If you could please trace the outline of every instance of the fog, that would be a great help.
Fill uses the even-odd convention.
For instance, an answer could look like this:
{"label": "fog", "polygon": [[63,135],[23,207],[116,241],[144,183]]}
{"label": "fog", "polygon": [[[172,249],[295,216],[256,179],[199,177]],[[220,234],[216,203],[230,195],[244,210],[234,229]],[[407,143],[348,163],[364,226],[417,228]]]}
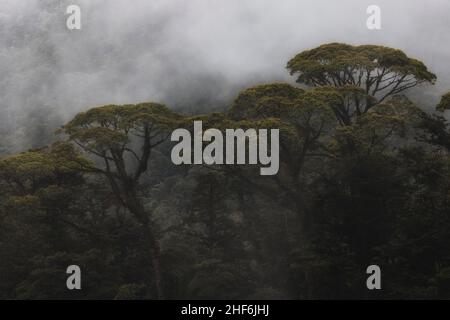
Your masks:
{"label": "fog", "polygon": [[[160,102],[178,110],[214,110],[227,105],[240,89],[254,84],[278,81],[294,81],[285,68],[286,63],[295,53],[328,42],[344,42],[352,44],[379,44],[402,49],[410,56],[420,59],[438,76],[438,83],[423,96],[413,96],[417,103],[427,108],[435,104],[441,94],[450,89],[450,1],[446,0],[342,0],[183,0],[0,0],[0,133],[3,137],[0,153],[7,153],[40,146],[48,142],[49,133],[80,111],[103,104],[148,101]],[[382,30],[369,31],[366,27],[366,8],[372,4],[380,5],[382,12]],[[66,6],[77,3],[81,8],[82,30],[71,30],[66,29]]]}

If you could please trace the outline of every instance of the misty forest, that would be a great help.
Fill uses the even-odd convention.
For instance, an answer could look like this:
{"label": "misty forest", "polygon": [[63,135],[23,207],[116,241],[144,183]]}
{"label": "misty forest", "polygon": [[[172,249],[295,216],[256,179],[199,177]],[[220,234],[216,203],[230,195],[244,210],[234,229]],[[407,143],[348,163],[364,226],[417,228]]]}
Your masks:
{"label": "misty forest", "polygon": [[[157,99],[145,102],[104,103],[100,105],[85,105],[66,120],[54,119],[50,110],[28,114],[20,132],[36,140],[26,148],[15,150],[13,136],[4,133],[0,138],[0,299],[410,299],[450,299],[450,126],[445,117],[450,107],[450,93],[442,95],[432,108],[424,108],[416,97],[426,98],[439,77],[415,54],[391,46],[324,42],[277,61],[292,82],[274,81],[270,78],[250,86],[240,86],[229,103],[213,108],[206,108],[201,98],[184,108],[174,107]],[[179,127],[192,131],[194,120],[202,120],[204,128],[263,128],[280,130],[280,165],[277,175],[261,176],[255,165],[174,165],[171,160],[171,133]],[[82,290],[67,290],[66,267],[77,264],[82,269]],[[382,290],[368,290],[366,267],[376,264],[382,269]]]}

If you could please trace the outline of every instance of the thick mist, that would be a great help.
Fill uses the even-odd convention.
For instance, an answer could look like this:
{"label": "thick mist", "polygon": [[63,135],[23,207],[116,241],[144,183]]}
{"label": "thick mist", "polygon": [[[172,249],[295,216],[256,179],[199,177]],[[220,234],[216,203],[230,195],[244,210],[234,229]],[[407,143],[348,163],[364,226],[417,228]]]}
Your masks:
{"label": "thick mist", "polygon": [[[375,1],[357,0],[183,0],[0,0],[0,130],[1,138],[0,153],[14,152],[48,143],[54,129],[82,110],[103,104],[148,101],[162,102],[178,110],[196,111],[222,108],[245,86],[274,81],[294,81],[285,68],[286,62],[297,52],[328,42],[344,42],[354,44],[379,44],[402,49],[409,55],[423,61],[438,77],[438,83],[424,95],[411,95],[415,101],[427,108],[435,104],[441,94],[450,89],[450,18],[450,2],[446,0],[379,0]],[[382,31],[369,31],[366,27],[366,8],[373,3],[382,8]],[[66,7],[70,4],[78,4],[82,11],[82,29],[71,31],[66,28]]]}

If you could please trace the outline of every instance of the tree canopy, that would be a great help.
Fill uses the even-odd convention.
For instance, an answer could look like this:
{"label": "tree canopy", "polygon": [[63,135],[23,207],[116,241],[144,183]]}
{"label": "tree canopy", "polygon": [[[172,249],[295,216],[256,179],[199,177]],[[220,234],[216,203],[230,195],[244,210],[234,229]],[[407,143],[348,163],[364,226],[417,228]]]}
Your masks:
{"label": "tree canopy", "polygon": [[[178,299],[305,299],[450,298],[450,292],[450,185],[450,126],[442,112],[450,108],[450,94],[444,94],[435,112],[427,113],[407,95],[407,89],[436,79],[421,61],[407,57],[402,51],[380,46],[355,46],[333,43],[300,53],[287,64],[302,86],[285,83],[260,84],[241,90],[227,108],[214,112],[180,114],[161,104],[152,102],[94,107],[78,114],[59,130],[59,141],[51,145],[0,157],[0,298]],[[193,130],[195,120],[201,120],[203,128],[230,129],[279,129],[280,167],[276,176],[260,176],[252,165],[174,165],[171,161],[171,133],[178,128]],[[381,265],[383,272],[383,290],[367,291],[365,270],[371,264]],[[72,264],[80,265],[84,290],[65,290],[66,268]]]}
{"label": "tree canopy", "polygon": [[391,97],[423,83],[435,84],[436,76],[428,70],[424,63],[416,59],[408,57],[405,53],[400,50],[382,46],[370,45],[353,46],[341,43],[331,43],[322,45],[316,48],[304,51],[298,54],[288,62],[287,67],[292,75],[297,75],[297,82],[309,86],[326,86],[361,89],[361,94],[354,95],[352,99],[346,102],[342,107],[350,118],[354,112],[358,114],[366,112],[374,105],[382,102]]}

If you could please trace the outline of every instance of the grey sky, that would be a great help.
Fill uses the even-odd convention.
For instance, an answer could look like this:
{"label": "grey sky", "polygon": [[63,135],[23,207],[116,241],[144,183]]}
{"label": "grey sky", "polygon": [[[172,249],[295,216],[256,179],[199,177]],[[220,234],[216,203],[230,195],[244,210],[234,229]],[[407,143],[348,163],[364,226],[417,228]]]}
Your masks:
{"label": "grey sky", "polygon": [[[381,44],[402,49],[409,55],[424,61],[438,76],[438,84],[424,97],[418,97],[418,103],[431,106],[445,90],[450,89],[450,0],[277,0],[21,0],[0,0],[0,134],[9,137],[9,146],[2,148],[8,151],[16,151],[26,147],[39,145],[38,133],[28,130],[36,122],[48,122],[50,127],[71,118],[76,112],[101,104],[147,101],[163,102],[178,109],[216,108],[228,103],[241,88],[258,83],[278,81],[292,81],[285,68],[286,63],[296,52],[328,42],[345,42],[355,44]],[[82,31],[68,31],[65,26],[65,7],[70,4],[79,4],[82,10]],[[369,31],[366,27],[366,7],[372,3],[382,8],[382,31]]]}

